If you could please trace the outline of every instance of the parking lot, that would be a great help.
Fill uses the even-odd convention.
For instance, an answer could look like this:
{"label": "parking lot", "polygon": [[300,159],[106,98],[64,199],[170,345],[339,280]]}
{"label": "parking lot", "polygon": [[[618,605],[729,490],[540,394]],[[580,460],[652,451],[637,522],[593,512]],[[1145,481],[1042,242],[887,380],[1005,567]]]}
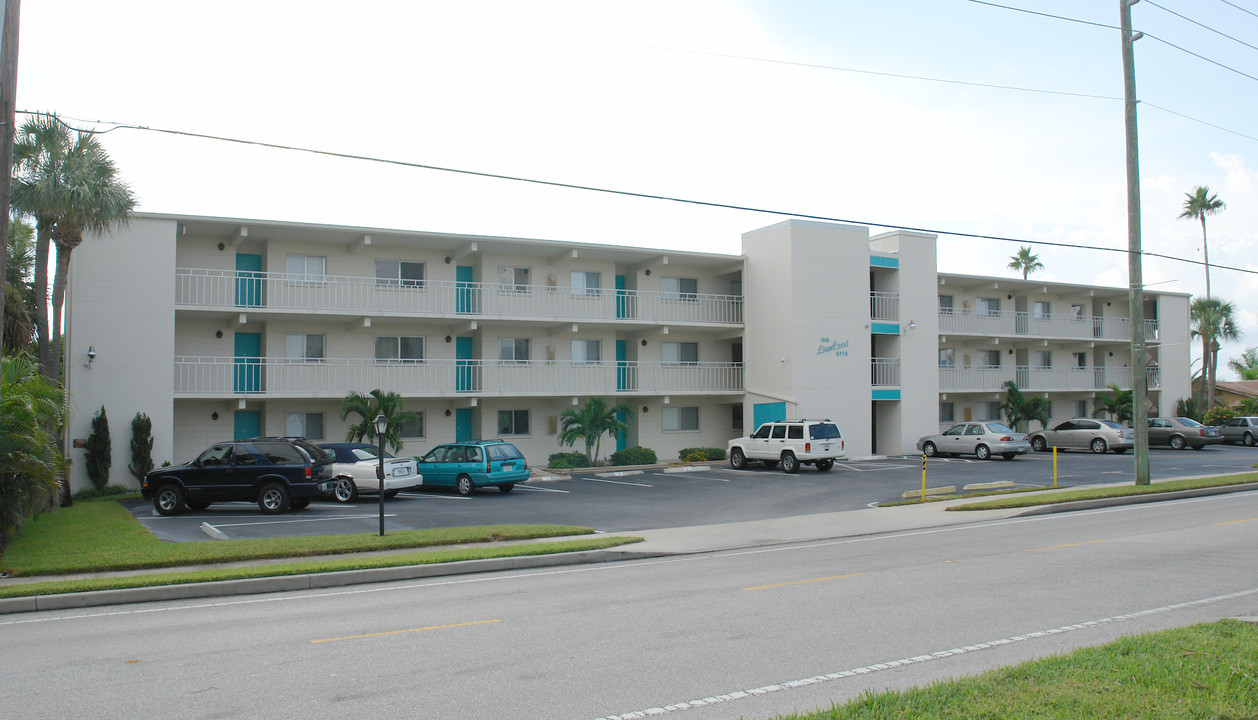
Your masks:
{"label": "parking lot", "polygon": [[[640,474],[532,481],[505,495],[489,488],[469,498],[442,491],[403,492],[385,503],[386,531],[514,523],[570,524],[614,532],[735,522],[857,509],[899,498],[903,492],[921,488],[921,456],[838,463],[828,474],[807,466],[794,476],[753,463],[744,471],[735,471],[725,463],[709,463],[709,469],[684,472],[644,471]],[[166,517],[157,515],[148,501],[132,501],[128,506],[139,521],[159,538],[172,541],[209,541],[209,528],[230,539],[378,532],[378,503],[366,498],[350,505],[318,500],[299,512],[263,516],[255,503],[220,503],[202,511]],[[933,457],[927,464],[927,486],[933,487],[1009,480],[1017,487],[1050,486],[1054,478],[1052,453],[1030,453],[1010,461]],[[1151,472],[1154,479],[1243,472],[1258,461],[1258,448],[1211,446],[1200,451],[1151,449]],[[1119,483],[1133,479],[1134,454],[1058,453],[1058,482],[1060,486]]]}

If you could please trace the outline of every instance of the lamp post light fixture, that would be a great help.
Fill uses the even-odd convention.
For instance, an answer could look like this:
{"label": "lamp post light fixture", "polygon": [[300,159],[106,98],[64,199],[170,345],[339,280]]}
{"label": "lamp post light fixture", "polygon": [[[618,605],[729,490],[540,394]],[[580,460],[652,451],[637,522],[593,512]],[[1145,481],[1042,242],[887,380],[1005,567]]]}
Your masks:
{"label": "lamp post light fixture", "polygon": [[384,524],[385,474],[384,469],[384,454],[385,434],[388,428],[389,422],[387,417],[382,413],[377,415],[373,422],[374,427],[378,441],[378,462],[377,473],[379,484],[379,536],[383,537],[385,533]]}

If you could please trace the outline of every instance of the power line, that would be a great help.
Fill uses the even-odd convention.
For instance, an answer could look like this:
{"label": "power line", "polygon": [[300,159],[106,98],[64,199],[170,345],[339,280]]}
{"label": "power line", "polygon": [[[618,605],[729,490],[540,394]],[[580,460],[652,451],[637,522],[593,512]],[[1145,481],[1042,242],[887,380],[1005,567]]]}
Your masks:
{"label": "power line", "polygon": [[[114,126],[104,131],[84,130],[78,131],[102,134],[120,129],[126,129],[311,154],[321,156],[370,162],[477,177],[650,200],[664,201],[697,206],[811,220],[867,226],[964,238],[1085,250],[1128,253],[1127,249],[1007,237],[892,224],[881,222],[755,207],[570,183],[441,166],[267,142],[122,123],[106,123]],[[1201,266],[1205,262],[1142,250],[1142,256]],[[1258,275],[1258,271],[1211,263],[1208,267]],[[16,111],[21,114],[57,117],[45,112]]]}
{"label": "power line", "polygon": [[1255,17],[1258,17],[1258,14],[1255,13],[1232,2],[1228,0],[1219,0],[1223,3],[1248,14]]}
{"label": "power line", "polygon": [[1151,5],[1188,22],[1199,27],[1257,51],[1258,47],[1249,43],[1227,34],[1159,4],[1153,0],[1145,0]]}

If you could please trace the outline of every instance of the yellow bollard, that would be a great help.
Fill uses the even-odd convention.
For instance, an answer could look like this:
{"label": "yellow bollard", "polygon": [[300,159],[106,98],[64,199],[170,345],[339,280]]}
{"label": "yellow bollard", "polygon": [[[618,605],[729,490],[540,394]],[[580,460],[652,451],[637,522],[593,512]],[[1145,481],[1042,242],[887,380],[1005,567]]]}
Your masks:
{"label": "yellow bollard", "polygon": [[924,452],[922,458],[922,482],[921,501],[924,502],[926,495],[926,478],[927,456]]}
{"label": "yellow bollard", "polygon": [[1058,472],[1057,467],[1057,448],[1055,445],[1052,450],[1053,452],[1053,488],[1057,488],[1057,478]]}

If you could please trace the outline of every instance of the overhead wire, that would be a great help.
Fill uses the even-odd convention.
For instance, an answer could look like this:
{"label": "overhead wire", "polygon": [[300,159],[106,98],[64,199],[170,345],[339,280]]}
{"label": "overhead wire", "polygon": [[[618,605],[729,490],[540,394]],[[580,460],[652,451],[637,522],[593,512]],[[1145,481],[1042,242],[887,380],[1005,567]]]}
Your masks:
{"label": "overhead wire", "polygon": [[[124,123],[111,122],[112,127],[104,131],[84,130],[79,131],[103,133],[124,129],[186,137],[310,154],[320,156],[385,164],[403,167],[603,194],[784,217],[858,225],[963,238],[1084,250],[1129,254],[1128,249],[991,235],[894,224],[883,222],[773,209],[587,185],[451,167],[276,143]],[[1142,250],[1141,256],[1201,266],[1207,265],[1202,261]],[[1208,267],[1258,275],[1258,270],[1209,263]],[[49,113],[19,110],[19,114],[57,117]],[[56,118],[76,131],[62,119]]]}
{"label": "overhead wire", "polygon": [[1145,0],[1150,5],[1166,12],[1201,28],[1237,43],[1258,51],[1258,46],[1254,45],[1232,36],[1180,13],[1166,7],[1152,0]]}

